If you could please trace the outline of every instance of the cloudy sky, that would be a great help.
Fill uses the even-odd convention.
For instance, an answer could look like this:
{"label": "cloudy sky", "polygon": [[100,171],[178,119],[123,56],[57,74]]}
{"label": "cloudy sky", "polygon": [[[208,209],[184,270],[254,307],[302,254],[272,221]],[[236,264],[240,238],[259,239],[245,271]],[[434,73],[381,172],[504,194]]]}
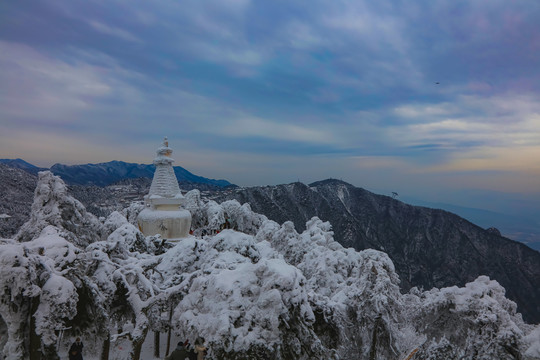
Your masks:
{"label": "cloudy sky", "polygon": [[527,200],[540,194],[540,2],[528,0],[400,0],[302,1],[208,0],[178,1],[76,0],[30,1],[22,0],[0,2],[0,158],[22,158],[36,165],[95,163],[113,160],[150,163],[163,136],[168,135],[176,163],[201,176],[226,179],[240,185],[264,185],[298,181],[307,183],[332,176],[380,193],[395,192],[428,200],[479,206],[496,193]]}

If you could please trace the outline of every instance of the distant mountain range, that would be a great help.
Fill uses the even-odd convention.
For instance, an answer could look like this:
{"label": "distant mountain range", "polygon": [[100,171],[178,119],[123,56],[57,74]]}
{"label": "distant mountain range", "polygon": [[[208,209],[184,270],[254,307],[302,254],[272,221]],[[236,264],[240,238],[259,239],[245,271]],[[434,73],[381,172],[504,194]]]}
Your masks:
{"label": "distant mountain range", "polygon": [[505,287],[508,297],[516,302],[525,319],[532,322],[540,323],[540,253],[523,244],[503,237],[495,231],[488,231],[452,213],[442,210],[410,205],[387,196],[378,195],[339,180],[330,179],[311,184],[295,183],[284,185],[242,188],[216,193],[213,200],[220,201],[235,199],[242,203],[249,203],[254,211],[262,214],[279,223],[289,220],[293,221],[298,231],[303,231],[307,220],[314,216],[331,223],[335,233],[335,239],[344,246],[360,250],[371,248],[386,252],[393,261],[401,280],[401,286],[405,291],[414,286],[428,289],[435,287],[439,288],[455,285],[461,286],[481,275],[487,275]]}
{"label": "distant mountain range", "polygon": [[[12,167],[18,168],[34,174],[44,170],[49,170],[54,174],[60,176],[67,184],[74,185],[88,185],[105,186],[113,184],[124,179],[145,178],[152,178],[156,167],[153,165],[130,163],[119,161],[112,161],[104,163],[77,165],[71,165],[55,164],[49,169],[37,167],[21,159],[0,159],[0,162]],[[235,186],[226,180],[220,180],[210,179],[196,175],[179,166],[174,166],[174,171],[179,182],[186,182],[206,184],[220,187]]]}

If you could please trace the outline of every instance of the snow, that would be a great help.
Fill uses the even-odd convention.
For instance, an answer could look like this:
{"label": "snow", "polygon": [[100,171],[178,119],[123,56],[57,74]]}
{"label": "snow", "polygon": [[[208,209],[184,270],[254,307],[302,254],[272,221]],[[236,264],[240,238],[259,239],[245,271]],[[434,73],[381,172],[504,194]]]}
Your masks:
{"label": "snow", "polygon": [[83,247],[100,238],[101,227],[98,219],[93,215],[87,212],[83,205],[77,200],[68,195],[66,186],[62,180],[57,176],[53,175],[50,171],[39,172],[38,183],[36,187],[30,220],[22,226],[15,238],[20,241],[29,241],[38,237],[42,230],[49,225],[55,226],[62,231],[63,236],[79,246]]}
{"label": "snow", "polygon": [[540,326],[535,329],[535,330],[531,331],[528,335],[524,337],[524,341],[527,345],[527,350],[525,351],[525,355],[530,357],[533,358],[540,358]]}
{"label": "snow", "polygon": [[222,351],[246,352],[253,347],[257,347],[270,349],[283,342],[283,332],[280,328],[290,317],[291,308],[295,309],[304,323],[312,323],[314,316],[308,304],[308,298],[306,290],[303,286],[305,279],[298,269],[286,263],[281,258],[260,259],[259,244],[249,235],[237,233],[231,230],[226,230],[212,238],[208,244],[203,256],[211,257],[200,264],[202,268],[192,282],[187,293],[175,310],[176,326],[180,334],[189,337],[194,336],[191,329],[197,329],[197,333],[207,340],[209,344],[225,344]]}
{"label": "snow", "polygon": [[414,288],[404,295],[399,290],[399,280],[392,262],[386,253],[370,249],[359,252],[342,246],[334,240],[331,224],[314,217],[307,222],[305,231],[298,233],[291,222],[278,224],[252,211],[249,205],[230,200],[221,204],[201,199],[198,190],[186,193],[186,208],[193,217],[194,234],[171,244],[157,236],[146,237],[132,224],[142,206],[134,205],[122,212],[115,212],[99,223],[69,196],[61,180],[47,173],[40,175],[32,217],[15,239],[0,240],[0,316],[0,332],[8,335],[2,354],[9,359],[28,359],[28,318],[35,318],[34,332],[39,336],[44,357],[64,356],[73,337],[81,335],[85,344],[85,359],[97,360],[106,334],[111,336],[111,357],[117,359],[133,359],[135,347],[142,346],[143,359],[153,359],[150,332],[160,331],[162,340],[169,329],[173,331],[173,345],[177,340],[204,338],[211,358],[312,359],[345,359],[354,358],[401,359],[415,351],[417,358],[434,359],[474,358],[479,359],[509,358],[509,351],[517,353],[524,359],[540,359],[540,325],[525,324],[499,283],[483,275],[462,287],[422,290]]}
{"label": "snow", "polygon": [[106,236],[108,236],[117,229],[121,226],[127,223],[128,223],[128,221],[125,216],[118,212],[119,211],[114,211],[108,216],[103,225],[105,232]]}
{"label": "snow", "polygon": [[157,151],[157,156],[153,162],[156,168],[150,189],[148,197],[150,201],[154,199],[165,198],[184,199],[180,191],[178,183],[172,164],[174,160],[168,156],[173,152],[166,144],[166,139],[162,145]]}
{"label": "snow", "polygon": [[76,308],[78,300],[76,289],[72,282],[65,278],[56,274],[52,274],[43,286],[40,296],[40,303],[34,316],[36,320],[36,333],[41,336],[42,342],[46,345],[50,345],[55,343],[57,339],[56,331],[64,328],[66,326],[62,319],[72,319],[76,314]]}

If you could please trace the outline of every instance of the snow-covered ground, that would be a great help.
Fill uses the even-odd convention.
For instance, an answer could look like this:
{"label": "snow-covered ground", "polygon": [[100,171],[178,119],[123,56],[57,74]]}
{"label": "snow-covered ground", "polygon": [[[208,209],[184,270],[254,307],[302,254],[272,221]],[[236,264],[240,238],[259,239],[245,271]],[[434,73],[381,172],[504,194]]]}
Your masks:
{"label": "snow-covered ground", "polygon": [[307,222],[305,232],[297,233],[292,223],[279,224],[251,211],[250,205],[228,200],[221,204],[202,200],[196,189],[186,194],[186,208],[192,213],[194,234],[175,243],[165,242],[158,237],[146,237],[133,225],[141,206],[136,204],[101,221],[90,215],[78,201],[70,197],[60,179],[45,171],[40,176],[31,218],[15,238],[0,241],[0,288],[5,290],[0,297],[0,346],[4,341],[3,353],[7,359],[26,359],[33,346],[39,348],[47,359],[67,358],[67,348],[75,336],[81,336],[85,345],[85,359],[99,359],[104,339],[111,336],[110,359],[153,359],[153,331],[161,331],[161,357],[164,353],[167,330],[173,331],[173,349],[178,340],[205,338],[211,359],[403,359],[415,351],[415,359],[512,359],[518,354],[524,359],[540,359],[540,327],[524,323],[513,302],[504,297],[505,290],[497,282],[481,276],[463,287],[423,290],[415,288],[402,295],[393,263],[385,253],[374,250],[357,251],[345,248],[334,240],[330,224],[315,217]]}

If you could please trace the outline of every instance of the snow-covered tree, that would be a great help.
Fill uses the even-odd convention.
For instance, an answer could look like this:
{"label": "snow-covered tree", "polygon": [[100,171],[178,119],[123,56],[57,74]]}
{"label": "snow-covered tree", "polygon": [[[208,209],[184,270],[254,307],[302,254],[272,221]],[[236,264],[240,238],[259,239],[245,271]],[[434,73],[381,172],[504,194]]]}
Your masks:
{"label": "snow-covered tree", "polygon": [[218,232],[224,229],[231,228],[244,233],[255,235],[264,222],[268,220],[266,216],[253,212],[249,204],[241,204],[236,200],[229,200],[219,204],[212,200],[202,200],[199,190],[191,190],[185,195],[186,201],[185,207],[190,211],[192,218],[192,226],[197,236],[203,233],[213,233]]}
{"label": "snow-covered tree", "polygon": [[52,225],[61,230],[61,236],[76,245],[83,247],[94,241],[99,240],[101,231],[101,226],[98,219],[92,214],[87,212],[85,208],[80,202],[69,195],[65,184],[59,177],[54,175],[49,171],[44,171],[39,173],[39,177],[35,192],[30,219],[21,228],[15,238],[19,241],[29,241],[36,238],[46,226]]}
{"label": "snow-covered tree", "polygon": [[[61,231],[52,226],[42,229],[42,234],[35,239],[24,243],[10,242],[2,245],[0,253],[0,286],[4,291],[0,301],[0,313],[7,325],[9,338],[3,353],[10,359],[35,358],[36,353],[42,353],[49,359],[57,359],[56,347],[59,333],[62,329],[71,325],[78,312],[78,290],[84,288],[86,282],[85,275],[78,271],[79,263],[82,255],[81,251],[70,242],[60,236]],[[30,343],[29,347],[25,346],[26,341]]]}
{"label": "snow-covered tree", "polygon": [[[306,230],[301,234],[297,234],[292,223],[287,221],[273,234],[271,242],[289,262],[296,265],[306,277],[312,306],[319,315],[316,327],[320,336],[328,345],[336,348],[341,356],[356,354],[359,358],[374,359],[392,358],[399,355],[406,342],[400,335],[406,326],[401,326],[401,295],[399,291],[399,280],[392,263],[386,254],[375,250],[367,250],[358,252],[353,249],[346,249],[333,240],[333,233],[330,224],[315,217],[306,223]],[[275,225],[267,222],[261,229],[262,234],[269,233],[268,229],[275,229]]]}
{"label": "snow-covered tree", "polygon": [[258,214],[252,211],[250,205],[246,203],[241,205],[237,200],[229,200],[220,204],[224,212],[226,220],[231,228],[244,233],[255,235],[263,223],[268,220],[265,215]]}
{"label": "snow-covered tree", "polygon": [[0,314],[7,327],[8,339],[3,350],[3,354],[6,358],[11,360],[29,358],[30,351],[26,345],[30,335],[36,329],[29,329],[33,323],[31,317],[37,308],[41,287],[41,272],[46,271],[40,265],[38,256],[32,254],[22,245],[14,241],[2,242],[0,254],[0,288],[2,289],[0,297]]}
{"label": "snow-covered tree", "polygon": [[[298,269],[285,263],[283,259],[271,249],[268,242],[255,242],[252,236],[230,230],[226,230],[211,238],[195,261],[197,268],[187,280],[186,292],[175,311],[174,320],[177,330],[182,336],[194,340],[199,336],[205,338],[211,350],[211,355],[221,359],[304,359],[329,358],[332,352],[325,348],[318,339],[312,328],[314,316],[308,301],[304,277]],[[179,244],[183,249],[187,245]],[[260,254],[267,254],[264,258]]]}
{"label": "snow-covered tree", "polygon": [[97,354],[102,347],[102,359],[108,359],[108,342],[128,338],[131,344],[129,358],[138,359],[148,331],[162,332],[174,329],[177,335],[194,342],[197,337],[205,337],[211,357],[222,359],[437,359],[540,359],[540,326],[526,325],[516,310],[516,305],[504,296],[504,289],[495,281],[483,276],[464,286],[422,291],[413,288],[408,294],[401,294],[393,263],[385,253],[373,250],[357,251],[345,248],[334,240],[331,225],[315,217],[307,222],[305,231],[298,233],[291,221],[280,225],[252,211],[249,205],[231,201],[220,204],[202,199],[196,189],[186,194],[186,208],[192,213],[194,234],[175,243],[165,241],[158,236],[145,237],[134,225],[140,203],[99,222],[68,194],[62,181],[49,173],[41,173],[31,218],[14,240],[0,240],[0,334],[6,332],[8,339],[0,353],[9,360],[34,359],[39,352],[48,359],[58,359],[62,333],[86,337],[86,344]]}
{"label": "snow-covered tree", "polygon": [[113,339],[126,336],[132,342],[131,358],[137,360],[140,356],[141,348],[149,328],[149,321],[148,317],[152,303],[150,299],[159,294],[159,289],[150,279],[153,268],[159,263],[160,257],[149,253],[147,239],[143,234],[118,213],[114,213],[104,222],[109,228],[118,227],[108,237],[106,241],[96,242],[88,246],[87,251],[91,254],[90,258],[93,262],[94,274],[100,287],[110,296],[111,301],[107,302],[110,322],[109,327],[115,326],[123,331],[119,334],[114,334]]}

